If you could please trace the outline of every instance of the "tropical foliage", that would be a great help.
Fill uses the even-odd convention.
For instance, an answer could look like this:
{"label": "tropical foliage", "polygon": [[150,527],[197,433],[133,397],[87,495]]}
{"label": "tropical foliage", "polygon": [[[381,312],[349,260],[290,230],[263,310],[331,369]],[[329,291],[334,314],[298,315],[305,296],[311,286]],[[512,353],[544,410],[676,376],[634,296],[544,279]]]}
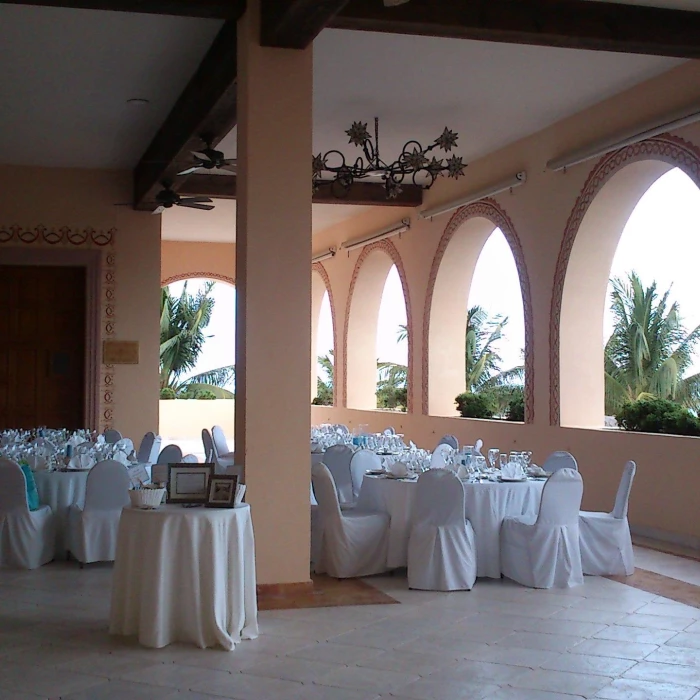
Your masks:
{"label": "tropical foliage", "polygon": [[323,371],[324,377],[317,377],[317,397],[311,402],[315,405],[333,405],[334,393],[334,381],[333,350],[330,350],[328,354],[324,356],[318,356],[317,361]]}
{"label": "tropical foliage", "polygon": [[625,404],[616,415],[617,422],[623,429],[633,431],[696,436],[700,436],[700,422],[696,416],[679,404],[669,400],[654,398],[644,398],[639,400]]}
{"label": "tropical foliage", "polygon": [[697,409],[700,396],[700,374],[685,375],[693,362],[695,346],[700,338],[700,325],[689,332],[683,326],[677,302],[670,303],[670,289],[659,296],[656,282],[645,288],[638,275],[633,271],[624,279],[618,277],[612,280],[611,307],[614,319],[614,330],[605,347],[605,406],[607,415],[615,415],[627,403],[645,399],[665,399],[690,408]]}
{"label": "tropical foliage", "polygon": [[455,401],[461,417],[488,419],[493,418],[494,414],[494,407],[489,399],[488,395],[469,392],[464,392],[456,397]]}
{"label": "tropical foliage", "polygon": [[225,388],[235,377],[235,365],[225,366],[183,379],[183,375],[194,369],[207,337],[204,332],[211,319],[215,301],[210,296],[214,288],[215,282],[207,282],[202,290],[193,295],[188,293],[186,282],[179,297],[172,296],[167,287],[161,290],[160,320],[160,391],[170,388],[178,398],[197,398],[200,393],[205,398],[211,398],[208,394],[213,394],[215,398],[233,398],[233,393]]}

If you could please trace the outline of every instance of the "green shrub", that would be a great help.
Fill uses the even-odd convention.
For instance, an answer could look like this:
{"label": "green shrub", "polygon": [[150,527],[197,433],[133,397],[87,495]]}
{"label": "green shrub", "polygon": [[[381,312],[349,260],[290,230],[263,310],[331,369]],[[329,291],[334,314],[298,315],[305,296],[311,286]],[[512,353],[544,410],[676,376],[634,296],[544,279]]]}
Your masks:
{"label": "green shrub", "polygon": [[165,387],[160,390],[160,400],[174,400],[176,397],[176,393],[171,387]]}
{"label": "green shrub", "polygon": [[512,398],[509,403],[506,412],[506,420],[516,422],[524,422],[525,418],[525,414],[524,397],[522,393],[519,393]]}
{"label": "green shrub", "polygon": [[316,396],[312,401],[312,405],[321,406],[333,406],[333,400],[332,396],[328,397]]}
{"label": "green shrub", "polygon": [[478,418],[487,419],[493,418],[494,410],[487,398],[482,395],[469,392],[464,392],[456,397],[455,401],[459,412],[462,417]]}
{"label": "green shrub", "polygon": [[199,400],[215,400],[217,397],[215,393],[211,391],[207,390],[197,391],[195,398]]}
{"label": "green shrub", "polygon": [[665,399],[646,398],[637,401],[625,404],[618,412],[615,417],[619,426],[628,431],[696,436],[700,436],[700,420],[679,404]]}

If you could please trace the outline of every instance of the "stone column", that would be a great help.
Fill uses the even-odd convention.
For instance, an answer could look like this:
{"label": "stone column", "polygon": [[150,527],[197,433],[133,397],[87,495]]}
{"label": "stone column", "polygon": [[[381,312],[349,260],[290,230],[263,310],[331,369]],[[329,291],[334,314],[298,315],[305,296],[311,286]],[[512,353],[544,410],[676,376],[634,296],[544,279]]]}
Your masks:
{"label": "stone column", "polygon": [[252,509],[256,543],[257,573],[259,585],[309,582],[309,482],[310,476],[309,431],[310,424],[311,258],[312,50],[263,49],[259,44],[259,0],[249,0],[246,15],[240,20],[238,36],[238,149],[236,273],[237,285],[236,340],[237,355],[235,448],[237,462],[244,463],[248,502]]}

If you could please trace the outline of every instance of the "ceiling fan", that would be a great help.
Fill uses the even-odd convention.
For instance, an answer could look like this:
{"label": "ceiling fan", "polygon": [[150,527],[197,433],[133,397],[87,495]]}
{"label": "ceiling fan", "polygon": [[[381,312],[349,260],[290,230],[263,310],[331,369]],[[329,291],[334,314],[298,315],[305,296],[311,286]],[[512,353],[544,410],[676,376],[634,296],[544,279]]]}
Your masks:
{"label": "ceiling fan", "polygon": [[162,213],[167,209],[177,206],[208,211],[214,209],[213,200],[205,196],[181,197],[178,193],[171,189],[171,184],[167,182],[162,182],[164,189],[156,195],[155,199],[159,206],[153,211],[153,215],[157,215]]}
{"label": "ceiling fan", "polygon": [[224,153],[213,148],[211,139],[202,137],[205,147],[198,151],[191,152],[195,159],[195,165],[177,174],[180,176],[188,175],[197,172],[214,170],[227,175],[235,175],[236,159],[226,159]]}

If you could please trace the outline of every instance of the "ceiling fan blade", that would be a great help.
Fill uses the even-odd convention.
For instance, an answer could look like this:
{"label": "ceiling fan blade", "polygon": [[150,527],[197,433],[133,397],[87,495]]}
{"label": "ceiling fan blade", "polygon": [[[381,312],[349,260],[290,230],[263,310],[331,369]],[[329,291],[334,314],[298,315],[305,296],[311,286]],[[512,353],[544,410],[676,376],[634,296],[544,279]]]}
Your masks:
{"label": "ceiling fan blade", "polygon": [[157,207],[152,213],[152,215],[157,215],[161,214],[165,211],[165,207],[161,205],[162,206]]}
{"label": "ceiling fan blade", "polygon": [[192,167],[187,169],[181,172],[177,173],[178,176],[183,176],[191,174],[196,172],[199,170],[199,166],[194,166]]}
{"label": "ceiling fan blade", "polygon": [[211,203],[214,201],[210,198],[205,196],[194,196],[192,197],[184,197],[180,198],[179,203]]}
{"label": "ceiling fan blade", "polygon": [[179,201],[178,206],[195,209],[204,210],[212,210],[215,208],[214,205],[197,203],[184,201]]}
{"label": "ceiling fan blade", "polygon": [[200,160],[205,161],[209,161],[211,160],[208,155],[202,152],[191,151],[191,152],[194,156]]}

